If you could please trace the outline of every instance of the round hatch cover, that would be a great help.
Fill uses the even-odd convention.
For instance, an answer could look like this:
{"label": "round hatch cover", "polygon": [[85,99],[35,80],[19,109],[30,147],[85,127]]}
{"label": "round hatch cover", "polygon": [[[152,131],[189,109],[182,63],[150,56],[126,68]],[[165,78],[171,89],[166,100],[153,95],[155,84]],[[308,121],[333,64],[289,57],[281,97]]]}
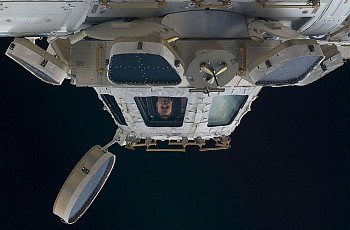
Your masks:
{"label": "round hatch cover", "polygon": [[72,171],[62,187],[57,197],[53,207],[53,213],[60,217],[65,223],[72,224],[74,223],[82,216],[92,203],[102,188],[110,173],[115,163],[115,156],[107,151],[102,149],[101,146],[96,145],[89,150],[81,159]]}

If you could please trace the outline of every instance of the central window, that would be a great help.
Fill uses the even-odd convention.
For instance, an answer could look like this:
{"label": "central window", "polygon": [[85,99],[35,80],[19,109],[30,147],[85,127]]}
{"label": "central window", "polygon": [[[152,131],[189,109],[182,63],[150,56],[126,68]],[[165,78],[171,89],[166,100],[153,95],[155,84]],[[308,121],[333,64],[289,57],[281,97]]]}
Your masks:
{"label": "central window", "polygon": [[187,98],[183,97],[157,97],[153,96],[151,97],[136,97],[134,98],[138,108],[145,123],[149,127],[181,127],[183,123],[185,113],[187,104]]}

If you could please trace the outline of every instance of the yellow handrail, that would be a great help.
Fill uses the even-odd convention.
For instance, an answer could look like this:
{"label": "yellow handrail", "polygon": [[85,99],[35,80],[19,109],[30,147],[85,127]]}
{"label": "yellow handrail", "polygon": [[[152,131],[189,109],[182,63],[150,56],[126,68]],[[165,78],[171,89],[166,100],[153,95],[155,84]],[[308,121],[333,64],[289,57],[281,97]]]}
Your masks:
{"label": "yellow handrail", "polygon": [[191,5],[198,8],[205,9],[226,9],[230,7],[231,7],[231,0],[224,0],[220,1],[222,2],[221,4],[203,3],[202,0],[192,0],[192,1]]}
{"label": "yellow handrail", "polygon": [[311,12],[313,13],[317,12],[320,6],[320,1],[318,0],[314,0],[310,3],[304,4],[306,5],[294,4],[282,4],[268,3],[268,1],[266,0],[256,0],[257,4],[263,7],[264,8],[301,8],[311,8],[315,9]]}
{"label": "yellow handrail", "polygon": [[127,8],[125,9],[132,8],[151,9],[156,9],[161,8],[166,6],[166,1],[164,0],[159,0],[152,2],[112,2],[109,0],[100,0],[99,4],[106,7],[107,8]]}

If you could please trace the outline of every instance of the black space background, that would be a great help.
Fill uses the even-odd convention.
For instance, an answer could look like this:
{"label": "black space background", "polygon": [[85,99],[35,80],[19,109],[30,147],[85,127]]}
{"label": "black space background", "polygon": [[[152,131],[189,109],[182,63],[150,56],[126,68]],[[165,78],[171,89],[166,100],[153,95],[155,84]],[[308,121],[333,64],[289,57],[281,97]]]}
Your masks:
{"label": "black space background", "polygon": [[132,151],[116,146],[109,149],[117,156],[116,166],[100,195],[81,220],[73,225],[64,225],[52,213],[52,206],[61,186],[73,167],[88,149],[95,144],[105,144],[113,137],[115,126],[109,114],[102,110],[102,105],[93,89],[73,87],[67,80],[61,87],[48,85],[38,80],[3,54],[12,39],[1,39],[0,92],[1,105],[0,120],[0,229],[124,229],[262,229],[350,229],[350,130],[350,113],[348,100],[350,96],[350,62],[309,87],[264,88],[252,106],[252,110],[242,120],[241,124],[232,135],[232,147],[229,151],[200,153],[194,148],[184,155],[180,153],[148,153],[142,150]]}

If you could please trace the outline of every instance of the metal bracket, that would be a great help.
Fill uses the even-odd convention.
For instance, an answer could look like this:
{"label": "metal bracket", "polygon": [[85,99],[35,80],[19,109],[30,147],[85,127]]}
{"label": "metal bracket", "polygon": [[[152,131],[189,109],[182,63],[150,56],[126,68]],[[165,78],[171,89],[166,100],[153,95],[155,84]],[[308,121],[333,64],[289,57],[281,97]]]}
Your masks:
{"label": "metal bracket", "polygon": [[189,92],[202,92],[206,94],[210,97],[210,93],[213,92],[224,92],[225,90],[225,88],[210,88],[206,87],[208,88],[197,88],[189,89]]}
{"label": "metal bracket", "polygon": [[146,147],[146,151],[149,152],[186,152],[187,146],[198,146],[200,151],[208,151],[221,150],[225,150],[230,148],[230,141],[231,141],[230,137],[222,136],[224,137],[214,138],[215,143],[214,147],[205,147],[206,141],[200,138],[196,138],[196,139],[190,142],[187,138],[183,138],[180,140],[169,140],[168,143],[169,148],[155,148],[158,143],[157,141],[149,138],[143,141],[140,139],[132,137],[128,138],[125,148],[132,150],[135,150],[136,147]]}

